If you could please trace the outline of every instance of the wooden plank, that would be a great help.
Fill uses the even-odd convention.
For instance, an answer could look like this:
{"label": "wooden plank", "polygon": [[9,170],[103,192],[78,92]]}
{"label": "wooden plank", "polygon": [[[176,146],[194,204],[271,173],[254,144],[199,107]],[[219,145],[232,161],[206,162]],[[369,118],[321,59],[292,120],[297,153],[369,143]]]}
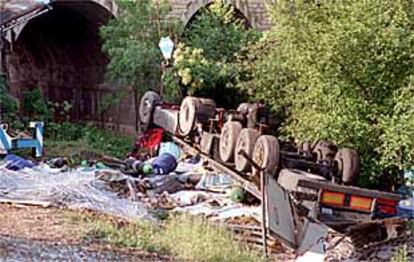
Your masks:
{"label": "wooden plank", "polygon": [[44,201],[38,201],[26,200],[12,199],[4,198],[0,198],[0,203],[6,203],[16,205],[36,206],[46,207],[50,207],[54,205],[53,204],[52,202]]}

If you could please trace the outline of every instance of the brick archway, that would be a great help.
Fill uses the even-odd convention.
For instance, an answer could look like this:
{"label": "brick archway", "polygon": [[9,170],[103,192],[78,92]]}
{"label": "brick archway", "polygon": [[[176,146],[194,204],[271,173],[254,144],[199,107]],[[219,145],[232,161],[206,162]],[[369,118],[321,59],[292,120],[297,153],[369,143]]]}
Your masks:
{"label": "brick archway", "polygon": [[95,120],[99,114],[98,102],[103,94],[97,91],[105,79],[105,68],[109,61],[102,51],[102,41],[99,35],[99,28],[117,14],[117,6],[113,0],[50,0],[50,11],[41,14],[23,24],[6,54],[6,66],[11,94],[20,99],[24,91],[38,87],[42,89],[44,95],[49,101],[58,102],[68,101],[73,105],[72,118],[86,120]]}
{"label": "brick archway", "polygon": [[[185,28],[187,25],[194,16],[202,9],[210,4],[214,3],[215,0],[203,0],[199,1],[192,1],[189,6],[189,7],[185,13],[184,11],[184,13],[181,18],[180,18]],[[254,17],[249,16],[248,9],[245,3],[241,5],[241,1],[237,1],[227,0],[226,2],[234,6],[248,21],[250,25],[254,25],[255,24],[254,19]]]}
{"label": "brick archway", "polygon": [[[267,0],[226,0],[227,3],[232,5],[245,16],[249,23],[252,27],[261,31],[264,31],[270,28],[271,24],[269,16],[267,12]],[[188,23],[199,10],[210,4],[214,2],[214,0],[172,0],[172,11],[170,15],[171,16],[181,20],[185,27]]]}

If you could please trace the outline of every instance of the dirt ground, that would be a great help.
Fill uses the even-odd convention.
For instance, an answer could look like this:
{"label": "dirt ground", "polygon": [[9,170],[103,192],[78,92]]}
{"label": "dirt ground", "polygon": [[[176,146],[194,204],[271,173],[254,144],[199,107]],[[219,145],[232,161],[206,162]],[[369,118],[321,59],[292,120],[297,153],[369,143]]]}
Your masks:
{"label": "dirt ground", "polygon": [[75,212],[59,209],[28,206],[14,206],[6,204],[0,204],[0,261],[37,261],[41,260],[54,261],[103,261],[174,261],[171,257],[164,256],[140,250],[120,248],[95,241],[85,241],[85,236],[89,230],[88,223],[84,223],[75,218],[76,214]]}

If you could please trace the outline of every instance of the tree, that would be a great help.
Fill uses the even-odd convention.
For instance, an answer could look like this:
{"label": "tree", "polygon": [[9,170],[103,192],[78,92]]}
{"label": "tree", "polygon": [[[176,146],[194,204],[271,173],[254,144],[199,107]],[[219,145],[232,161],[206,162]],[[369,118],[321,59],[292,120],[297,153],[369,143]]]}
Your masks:
{"label": "tree", "polygon": [[414,166],[414,145],[412,141],[414,134],[414,109],[412,104],[414,63],[414,10],[412,1],[396,0],[381,0],[317,1],[280,1],[272,7],[272,17],[275,25],[260,44],[264,44],[267,51],[263,56],[253,47],[249,56],[254,57],[251,71],[238,86],[271,104],[274,110],[283,114],[285,118],[280,133],[303,139],[330,139],[342,146],[356,147],[362,157],[363,174],[361,183],[371,185],[382,170],[391,171]]}
{"label": "tree", "polygon": [[15,99],[9,95],[5,78],[4,78],[0,76],[0,122],[11,122],[15,120],[17,111],[18,109],[18,104],[16,100],[17,99]]}
{"label": "tree", "polygon": [[235,81],[237,73],[234,63],[238,53],[245,45],[258,39],[259,33],[251,29],[246,28],[246,21],[240,17],[233,6],[228,4],[221,0],[217,0],[210,5],[199,11],[184,30],[177,49],[174,55],[174,68],[167,79],[173,86],[167,86],[168,89],[176,88],[175,81],[170,81],[173,77],[178,78],[178,82],[188,94],[198,96],[213,98],[221,106],[234,106],[244,97],[242,93],[235,89]]}
{"label": "tree", "polygon": [[[112,83],[125,88],[132,87],[135,93],[136,109],[138,111],[139,96],[147,90],[156,90],[159,88],[161,76],[161,63],[162,59],[161,54],[158,48],[158,44],[162,36],[169,35],[173,37],[178,27],[177,23],[166,18],[169,11],[170,7],[166,0],[144,0],[134,1],[118,0],[119,12],[117,17],[101,28],[101,35],[104,41],[103,46],[103,51],[109,55],[110,62],[107,68],[107,74],[108,78]],[[115,101],[119,101],[119,96],[116,96]],[[139,124],[139,118],[136,123]]]}

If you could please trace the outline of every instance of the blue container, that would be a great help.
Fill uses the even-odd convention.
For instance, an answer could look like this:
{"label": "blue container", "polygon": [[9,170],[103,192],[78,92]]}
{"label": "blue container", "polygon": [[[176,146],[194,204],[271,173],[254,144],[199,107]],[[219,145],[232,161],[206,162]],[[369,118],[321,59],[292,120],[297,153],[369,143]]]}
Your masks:
{"label": "blue container", "polygon": [[159,154],[160,155],[167,153],[171,154],[172,155],[176,158],[177,162],[180,159],[182,152],[179,146],[172,142],[164,142],[166,143],[161,143],[160,147]]}
{"label": "blue container", "polygon": [[160,155],[152,162],[153,169],[154,167],[154,173],[157,175],[165,175],[170,173],[175,170],[175,169],[177,165],[177,161],[174,155],[168,153],[164,153]]}
{"label": "blue container", "polygon": [[410,219],[414,219],[414,198],[410,198],[405,200],[400,201],[398,208],[398,216]]}
{"label": "blue container", "polygon": [[36,166],[30,161],[15,155],[10,154],[5,157],[6,167],[7,169],[15,171],[18,171],[25,168],[32,168]]}

